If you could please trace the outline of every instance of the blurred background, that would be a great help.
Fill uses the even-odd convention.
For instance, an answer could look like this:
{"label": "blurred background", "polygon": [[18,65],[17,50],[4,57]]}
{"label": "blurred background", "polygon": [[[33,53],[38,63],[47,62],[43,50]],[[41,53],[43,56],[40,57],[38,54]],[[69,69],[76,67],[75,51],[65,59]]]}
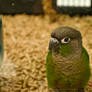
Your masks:
{"label": "blurred background", "polygon": [[[14,7],[9,13],[8,11],[12,8],[10,8],[7,10],[2,10],[5,8],[2,8],[1,16],[2,16],[3,28],[3,32],[4,52],[4,59],[2,64],[0,68],[0,92],[47,92],[48,88],[47,86],[46,71],[46,57],[48,50],[48,44],[50,39],[50,35],[53,30],[58,27],[63,26],[68,26],[76,29],[80,31],[82,35],[83,39],[83,45],[87,50],[90,56],[90,66],[92,69],[92,16],[90,15],[91,13],[91,4],[82,7],[81,8],[78,6],[74,9],[78,9],[79,12],[83,7],[84,10],[86,10],[80,14],[80,12],[75,13],[72,9],[71,12],[68,12],[71,11],[61,4],[58,4],[63,6],[63,8],[62,7],[58,8],[59,10],[55,10],[56,6],[52,6],[55,5],[55,0],[44,0],[40,1],[43,2],[37,6],[34,5],[35,13],[31,12],[33,11],[30,12],[31,14],[26,14],[26,11],[30,8],[25,9],[25,11],[22,10],[22,12],[16,12],[16,11],[20,11],[24,8],[22,8],[19,10],[19,7],[17,10]],[[85,88],[86,92],[92,92],[92,78],[90,78],[89,85]],[[39,12],[35,10],[39,7],[43,7],[38,10],[41,12],[37,13]],[[6,3],[6,7],[8,3],[2,1],[3,5]],[[73,7],[67,6],[71,8],[71,9],[75,7],[74,5]],[[63,9],[65,8],[65,12],[64,10],[60,11],[60,9]],[[89,11],[88,12],[90,11],[90,14],[86,12],[86,14],[85,11]],[[13,8],[15,4],[16,3],[13,3]],[[22,1],[20,4],[20,8],[21,6],[21,5]],[[68,11],[66,13],[66,9]],[[36,0],[32,0],[35,1],[36,3]],[[15,1],[19,2],[16,0],[15,0]],[[41,6],[39,6],[39,5],[43,5]],[[13,10],[16,10],[15,12]],[[7,6],[10,7],[12,6]],[[41,11],[39,10],[42,9]]]}

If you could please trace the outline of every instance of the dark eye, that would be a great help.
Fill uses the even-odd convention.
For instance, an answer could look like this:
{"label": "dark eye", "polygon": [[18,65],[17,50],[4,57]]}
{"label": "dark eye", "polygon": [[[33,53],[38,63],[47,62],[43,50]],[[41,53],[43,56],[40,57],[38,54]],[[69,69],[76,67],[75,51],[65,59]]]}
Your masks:
{"label": "dark eye", "polygon": [[69,43],[70,39],[71,38],[66,37],[62,39],[61,42],[62,43]]}

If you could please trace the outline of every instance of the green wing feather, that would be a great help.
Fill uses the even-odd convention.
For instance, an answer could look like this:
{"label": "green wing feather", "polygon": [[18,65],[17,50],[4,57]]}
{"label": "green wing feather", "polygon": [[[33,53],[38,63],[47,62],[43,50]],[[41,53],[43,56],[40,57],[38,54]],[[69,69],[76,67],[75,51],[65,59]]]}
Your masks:
{"label": "green wing feather", "polygon": [[82,82],[83,80],[83,86],[82,84],[83,87],[87,85],[89,79],[91,74],[90,69],[90,67],[89,56],[85,48],[83,46],[82,53],[82,61],[84,62],[84,66],[85,70],[84,69],[83,77]]}
{"label": "green wing feather", "polygon": [[51,88],[56,88],[55,85],[55,76],[53,72],[54,72],[53,69],[53,65],[52,67],[51,61],[52,57],[51,59],[52,56],[50,51],[49,50],[47,57],[46,62],[47,60],[46,69],[47,75],[48,87]]}

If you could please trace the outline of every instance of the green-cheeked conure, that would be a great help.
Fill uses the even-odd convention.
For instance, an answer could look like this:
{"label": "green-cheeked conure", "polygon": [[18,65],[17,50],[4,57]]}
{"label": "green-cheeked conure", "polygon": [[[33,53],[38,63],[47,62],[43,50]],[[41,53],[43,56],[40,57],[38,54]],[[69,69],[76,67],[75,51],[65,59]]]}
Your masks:
{"label": "green-cheeked conure", "polygon": [[[46,68],[47,76],[48,86],[50,90],[48,91],[53,92],[84,92],[84,88],[87,84],[90,77],[90,67],[89,56],[86,50],[82,45],[82,37],[80,32],[75,29],[68,27],[60,27],[56,29],[51,33],[51,39],[49,43],[49,49],[47,57]],[[51,91],[52,90],[54,91]]]}

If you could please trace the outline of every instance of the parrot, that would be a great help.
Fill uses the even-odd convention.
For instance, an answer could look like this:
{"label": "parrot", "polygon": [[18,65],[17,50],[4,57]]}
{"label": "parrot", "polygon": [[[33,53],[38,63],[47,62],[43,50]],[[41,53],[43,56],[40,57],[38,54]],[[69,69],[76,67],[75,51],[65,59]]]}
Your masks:
{"label": "parrot", "polygon": [[51,35],[49,43],[48,52],[46,59],[46,68],[47,80],[49,92],[85,92],[84,89],[86,85],[87,85],[91,74],[90,70],[90,66],[89,57],[87,50],[83,47],[82,42],[82,38],[81,33],[77,30],[71,27],[66,26],[62,26],[57,28],[51,33]]}
{"label": "parrot", "polygon": [[3,53],[4,55],[3,46],[3,36],[2,23],[2,17],[0,15],[0,67],[3,61]]}

